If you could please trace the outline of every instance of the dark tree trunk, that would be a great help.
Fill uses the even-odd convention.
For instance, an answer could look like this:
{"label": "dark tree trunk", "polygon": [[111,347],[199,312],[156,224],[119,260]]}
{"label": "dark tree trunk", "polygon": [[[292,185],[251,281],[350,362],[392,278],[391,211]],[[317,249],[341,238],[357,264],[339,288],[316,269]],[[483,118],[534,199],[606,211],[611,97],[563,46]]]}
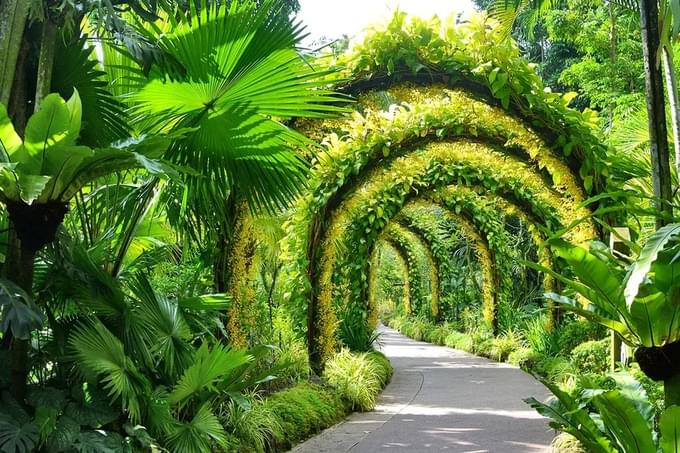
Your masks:
{"label": "dark tree trunk", "polygon": [[663,81],[658,56],[660,40],[659,35],[659,18],[657,0],[639,0],[641,30],[643,46],[649,131],[653,187],[658,212],[656,220],[657,229],[672,221],[672,207],[670,203],[672,196],[671,176],[667,132]]}
{"label": "dark tree trunk", "polygon": [[[34,268],[35,251],[29,248],[22,247],[20,241],[13,232],[10,241],[10,248],[6,264],[7,268],[7,278],[12,281],[24,290],[27,294],[32,295],[32,291]],[[28,378],[29,366],[29,360],[30,340],[24,340],[13,337],[10,341],[10,378],[11,394],[17,401],[22,402],[25,397]]]}

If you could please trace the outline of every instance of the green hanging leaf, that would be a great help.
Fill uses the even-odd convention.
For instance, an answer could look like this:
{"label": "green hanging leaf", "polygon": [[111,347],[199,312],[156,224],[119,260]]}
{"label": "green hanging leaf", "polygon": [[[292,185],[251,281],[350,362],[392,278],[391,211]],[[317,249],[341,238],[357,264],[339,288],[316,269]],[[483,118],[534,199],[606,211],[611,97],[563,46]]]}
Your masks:
{"label": "green hanging leaf", "polygon": [[680,224],[670,224],[661,228],[652,234],[640,252],[639,256],[633,265],[624,290],[626,304],[630,307],[638,293],[640,286],[647,275],[652,265],[656,260],[658,255],[670,241],[680,234]]}
{"label": "green hanging leaf", "polygon": [[659,422],[660,442],[660,446],[663,453],[680,453],[680,406],[671,406],[666,408],[664,412],[661,416]]}

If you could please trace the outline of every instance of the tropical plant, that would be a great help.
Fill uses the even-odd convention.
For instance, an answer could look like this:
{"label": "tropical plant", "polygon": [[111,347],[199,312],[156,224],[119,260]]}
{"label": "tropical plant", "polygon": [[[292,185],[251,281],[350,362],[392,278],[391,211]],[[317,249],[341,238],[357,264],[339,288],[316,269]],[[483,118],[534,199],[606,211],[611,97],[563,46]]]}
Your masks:
{"label": "tropical plant", "polygon": [[589,250],[560,240],[553,241],[551,245],[554,254],[565,260],[576,278],[571,278],[533,264],[528,264],[551,274],[574,292],[578,298],[554,294],[545,295],[566,309],[616,332],[623,341],[635,348],[635,357],[643,371],[652,379],[665,382],[666,401],[669,406],[680,402],[680,371],[676,357],[680,340],[679,302],[677,287],[678,262],[676,258],[680,245],[676,237],[680,232],[680,224],[670,224],[653,233],[642,248],[630,244],[638,256],[629,264],[612,255],[606,246],[598,242],[591,242]]}
{"label": "tropical plant", "polygon": [[[82,113],[79,95],[76,90],[68,102],[55,93],[43,98],[40,109],[28,119],[23,140],[16,132],[4,106],[0,105],[0,200],[5,205],[18,242],[15,249],[11,250],[7,265],[8,277],[28,294],[32,296],[34,260],[37,252],[54,240],[57,229],[61,224],[69,208],[69,202],[85,184],[110,173],[131,168],[143,168],[155,175],[175,173],[171,166],[161,162],[160,158],[170,144],[170,139],[163,134],[122,142],[111,147],[94,149],[76,144],[81,129]],[[13,387],[20,398],[24,393],[27,369],[25,359],[26,345],[17,339],[13,348],[15,366]]]}
{"label": "tropical plant", "polygon": [[344,349],[331,359],[326,366],[323,377],[330,385],[335,387],[339,393],[348,403],[351,408],[365,411],[373,409],[378,395],[383,386],[388,382],[391,375],[391,368],[388,362],[370,357],[372,353],[353,353]]}
{"label": "tropical plant", "polygon": [[610,375],[616,384],[615,389],[585,389],[573,397],[545,379],[541,381],[553,392],[554,398],[543,404],[532,397],[525,401],[543,415],[552,420],[550,424],[553,428],[570,434],[577,438],[587,451],[597,453],[651,453],[660,452],[667,453],[676,452],[680,446],[680,431],[677,426],[680,421],[680,406],[668,407],[656,424],[654,418],[654,409],[648,400],[646,392],[637,380],[627,373],[614,373]]}

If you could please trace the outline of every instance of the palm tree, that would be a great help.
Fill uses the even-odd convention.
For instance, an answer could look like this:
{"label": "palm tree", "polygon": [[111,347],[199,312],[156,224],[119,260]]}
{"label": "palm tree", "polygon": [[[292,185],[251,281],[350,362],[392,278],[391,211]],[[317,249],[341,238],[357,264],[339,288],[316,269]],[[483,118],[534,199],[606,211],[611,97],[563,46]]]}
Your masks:
{"label": "palm tree", "polygon": [[229,279],[229,257],[233,239],[232,234],[236,220],[241,215],[237,206],[247,206],[252,211],[263,210],[275,213],[286,207],[304,186],[308,164],[295,149],[311,145],[309,139],[283,124],[286,119],[296,117],[323,118],[344,111],[337,105],[344,100],[325,88],[327,72],[317,70],[301,58],[296,49],[304,35],[304,29],[281,12],[285,5],[279,0],[265,0],[259,4],[253,1],[214,3],[191,9],[188,14],[178,13],[178,18],[156,23],[142,31],[150,42],[157,42],[164,56],[151,70],[152,77],[131,97],[134,111],[141,120],[152,118],[152,122],[145,123],[153,132],[185,128],[192,130],[182,139],[175,142],[167,155],[173,162],[196,169],[201,176],[186,176],[181,188],[174,187],[183,203],[175,205],[174,225],[194,238],[207,239],[215,252],[215,283],[223,291]]}

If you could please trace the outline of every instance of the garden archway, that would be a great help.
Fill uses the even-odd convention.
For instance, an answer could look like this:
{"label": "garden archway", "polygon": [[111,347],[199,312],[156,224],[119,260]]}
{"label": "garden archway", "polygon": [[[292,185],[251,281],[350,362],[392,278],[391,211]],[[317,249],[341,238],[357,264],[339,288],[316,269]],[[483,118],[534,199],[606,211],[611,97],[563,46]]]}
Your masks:
{"label": "garden archway", "polygon": [[[326,134],[327,149],[320,155],[312,173],[309,194],[301,199],[289,224],[283,248],[289,259],[286,268],[288,299],[295,313],[307,314],[297,322],[297,329],[306,334],[312,362],[319,370],[326,355],[335,348],[335,318],[333,280],[349,289],[350,300],[340,303],[366,306],[368,276],[363,272],[367,266],[373,241],[409,198],[451,185],[477,187],[485,196],[502,199],[524,212],[526,219],[540,222],[536,225],[543,237],[593,213],[582,205],[586,196],[600,192],[606,172],[603,162],[605,148],[591,130],[589,116],[568,108],[569,98],[549,92],[511,44],[500,42],[496,29],[480,17],[473,22],[433,29],[432,25],[418,20],[411,22],[397,14],[398,27],[388,27],[393,43],[385,49],[385,31],[374,32],[346,61],[350,82],[341,87],[346,93],[359,94],[358,115],[352,120],[337,120],[298,125],[319,138]],[[570,232],[572,242],[582,243],[599,235],[593,222],[585,222]],[[473,202],[469,209],[483,217],[480,206]],[[495,235],[486,233],[486,241],[496,241]],[[348,277],[342,283],[338,276],[343,273]],[[347,244],[352,246],[352,254],[347,253]]]}

